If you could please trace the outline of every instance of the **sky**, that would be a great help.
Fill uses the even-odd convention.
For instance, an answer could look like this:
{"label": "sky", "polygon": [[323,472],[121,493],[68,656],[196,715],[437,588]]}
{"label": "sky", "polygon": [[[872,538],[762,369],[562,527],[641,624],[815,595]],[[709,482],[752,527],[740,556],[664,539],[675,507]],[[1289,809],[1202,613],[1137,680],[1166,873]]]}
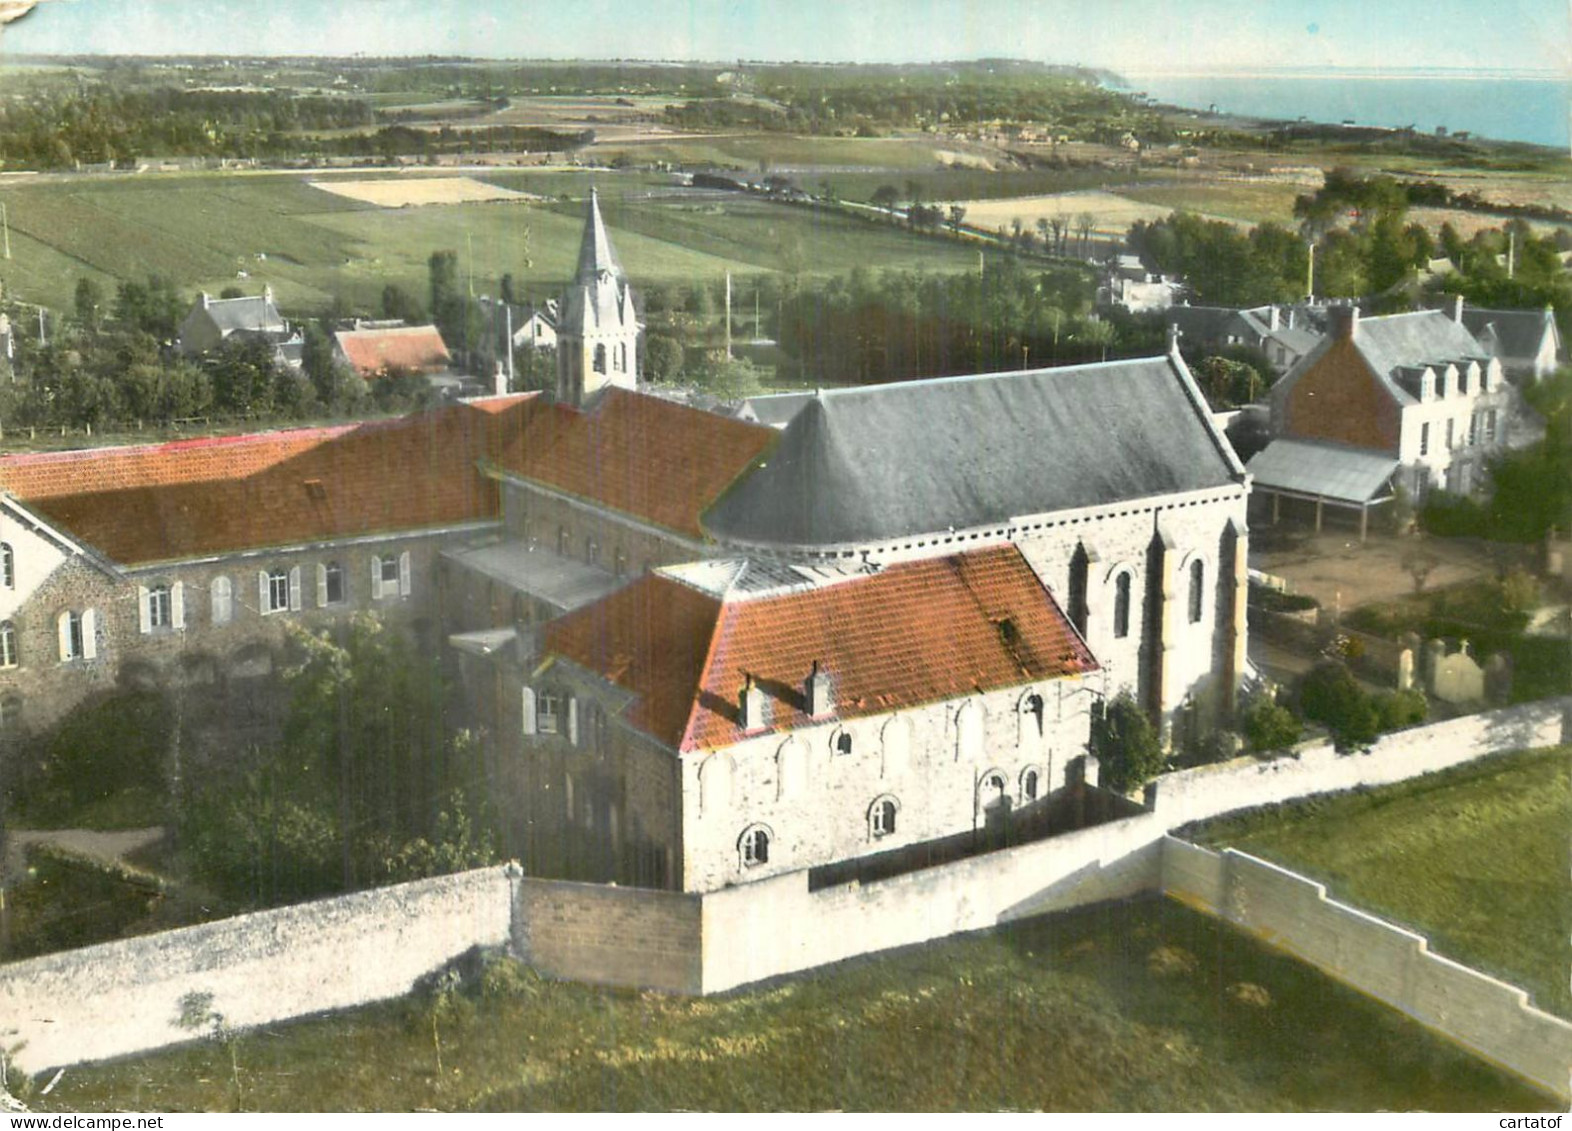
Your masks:
{"label": "sky", "polygon": [[1127,74],[1290,67],[1454,68],[1572,72],[1572,0],[548,0],[40,0],[35,11],[0,31],[2,53],[458,55],[522,58],[728,59],[899,62],[999,56],[1107,67]]}

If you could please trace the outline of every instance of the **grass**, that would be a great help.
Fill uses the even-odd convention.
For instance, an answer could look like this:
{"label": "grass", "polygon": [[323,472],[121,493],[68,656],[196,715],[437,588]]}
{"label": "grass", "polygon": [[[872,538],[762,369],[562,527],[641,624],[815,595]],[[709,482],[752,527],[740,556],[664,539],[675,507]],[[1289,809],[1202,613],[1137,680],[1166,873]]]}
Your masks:
{"label": "grass", "polygon": [[1269,222],[1292,228],[1297,224],[1293,214],[1293,204],[1297,195],[1311,193],[1312,189],[1292,184],[1252,182],[1198,182],[1189,184],[1155,186],[1134,186],[1120,189],[1120,194],[1134,200],[1173,210],[1179,210],[1243,221],[1253,225]]}
{"label": "grass", "polygon": [[437,1073],[430,999],[414,999],[251,1032],[235,1048],[236,1081],[227,1049],[212,1042],[68,1072],[37,1110],[886,1110],[1543,1110],[1550,1101],[1369,1001],[1229,928],[1171,903],[1151,901],[1098,908],[850,963],[719,998],[697,999],[542,982],[510,965],[494,966],[459,1002],[438,1013],[444,1072]]}
{"label": "grass", "polygon": [[1541,1008],[1572,1017],[1568,940],[1572,927],[1572,890],[1567,883],[1572,857],[1567,830],[1572,827],[1572,748],[1562,747],[1489,759],[1394,786],[1298,803],[1205,825],[1196,839],[1213,847],[1231,846],[1302,872],[1326,883],[1329,895],[1429,934],[1433,951],[1487,971],[1528,990]]}
{"label": "grass", "polygon": [[[69,310],[78,277],[93,276],[112,296],[117,281],[161,273],[189,291],[238,285],[252,293],[269,283],[290,313],[323,310],[338,296],[360,310],[376,310],[388,282],[425,296],[428,258],[434,250],[454,249],[467,273],[472,254],[476,291],[492,292],[503,272],[512,272],[533,291],[553,292],[572,276],[582,229],[582,203],[536,205],[480,203],[383,210],[310,187],[312,175],[197,174],[43,182],[0,191],[8,207],[13,257],[0,265],[9,296]],[[639,283],[719,278],[724,274],[780,270],[792,257],[814,274],[837,273],[865,264],[950,270],[976,269],[975,251],[950,243],[832,214],[744,198],[721,203],[621,197],[665,182],[643,175],[510,171],[484,175],[484,180],[544,195],[582,195],[591,182],[601,186],[614,241],[630,275]]]}

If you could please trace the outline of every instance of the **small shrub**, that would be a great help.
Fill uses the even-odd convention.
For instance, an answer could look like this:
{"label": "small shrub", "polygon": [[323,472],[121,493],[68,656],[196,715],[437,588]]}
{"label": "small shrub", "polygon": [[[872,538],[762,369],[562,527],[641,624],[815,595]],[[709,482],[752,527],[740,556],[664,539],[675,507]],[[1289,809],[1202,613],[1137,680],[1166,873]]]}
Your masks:
{"label": "small shrub", "polygon": [[1319,602],[1313,597],[1307,594],[1288,593],[1252,583],[1249,590],[1249,603],[1265,611],[1290,613],[1307,611],[1319,607]]}
{"label": "small shrub", "polygon": [[1303,676],[1298,693],[1301,713],[1305,719],[1321,723],[1329,730],[1338,751],[1367,748],[1381,730],[1381,715],[1373,697],[1366,693],[1345,665],[1337,661],[1324,661]]}
{"label": "small shrub", "polygon": [[1250,703],[1241,715],[1241,724],[1244,735],[1251,749],[1258,753],[1267,753],[1290,748],[1299,741],[1302,735],[1302,723],[1291,711],[1268,698],[1262,697]]}
{"label": "small shrub", "polygon": [[1501,579],[1499,586],[1501,607],[1508,615],[1521,615],[1531,613],[1538,605],[1540,597],[1540,586],[1538,580],[1530,574],[1520,569],[1510,571]]}
{"label": "small shrub", "polygon": [[542,983],[540,976],[528,965],[507,955],[498,953],[486,956],[478,980],[478,989],[480,997],[487,1000],[508,999],[528,999],[539,995]]}
{"label": "small shrub", "polygon": [[1420,526],[1427,533],[1441,537],[1486,537],[1490,531],[1489,515],[1483,507],[1472,499],[1437,490],[1430,493],[1419,515]]}
{"label": "small shrub", "polygon": [[1411,689],[1380,694],[1375,697],[1375,703],[1380,719],[1380,730],[1387,731],[1423,723],[1428,715],[1428,702],[1423,694],[1416,690]]}

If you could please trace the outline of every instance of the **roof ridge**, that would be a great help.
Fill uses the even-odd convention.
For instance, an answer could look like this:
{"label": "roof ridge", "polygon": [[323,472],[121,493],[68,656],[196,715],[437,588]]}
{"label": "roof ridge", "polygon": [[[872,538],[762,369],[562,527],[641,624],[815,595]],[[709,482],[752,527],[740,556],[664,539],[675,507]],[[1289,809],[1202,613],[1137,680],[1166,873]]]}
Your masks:
{"label": "roof ridge", "polygon": [[941,385],[1059,374],[1166,361],[1168,354],[1156,354],[1148,356],[1113,359],[1060,366],[1046,366],[1029,369],[988,371],[979,373],[948,375],[911,380],[825,388],[820,386],[810,397],[814,399],[870,392],[904,390]]}
{"label": "roof ridge", "polygon": [[[704,659],[697,672],[697,681],[691,691],[684,693],[688,706],[687,714],[677,745],[678,753],[694,748],[693,734],[701,704],[700,690],[705,687],[713,664],[721,635],[720,627],[722,619],[727,616],[728,609],[734,607],[724,600],[702,593],[701,595],[714,602],[715,612],[711,625]],[[661,575],[651,574],[652,579]]]}

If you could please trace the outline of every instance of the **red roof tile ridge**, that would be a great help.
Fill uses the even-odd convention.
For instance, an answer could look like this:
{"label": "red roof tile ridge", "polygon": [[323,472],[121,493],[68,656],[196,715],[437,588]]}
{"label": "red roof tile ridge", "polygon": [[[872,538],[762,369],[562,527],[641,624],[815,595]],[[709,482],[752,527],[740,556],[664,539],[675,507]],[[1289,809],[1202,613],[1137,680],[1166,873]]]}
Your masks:
{"label": "red roof tile ridge", "polygon": [[[701,707],[701,692],[708,684],[710,672],[714,662],[718,643],[723,635],[722,626],[733,606],[726,599],[715,599],[717,606],[715,619],[711,627],[704,660],[699,670],[696,684],[688,699],[687,717],[684,723],[677,749],[681,754],[698,748],[693,734],[698,714]],[[679,584],[671,579],[664,579],[670,584]]]}
{"label": "red roof tile ridge", "polygon": [[199,437],[152,443],[11,454],[0,456],[0,466],[35,466],[44,464],[94,460],[115,456],[172,454],[211,449],[241,446],[245,444],[313,438],[332,439],[370,422],[352,422],[343,424],[219,436]]}

